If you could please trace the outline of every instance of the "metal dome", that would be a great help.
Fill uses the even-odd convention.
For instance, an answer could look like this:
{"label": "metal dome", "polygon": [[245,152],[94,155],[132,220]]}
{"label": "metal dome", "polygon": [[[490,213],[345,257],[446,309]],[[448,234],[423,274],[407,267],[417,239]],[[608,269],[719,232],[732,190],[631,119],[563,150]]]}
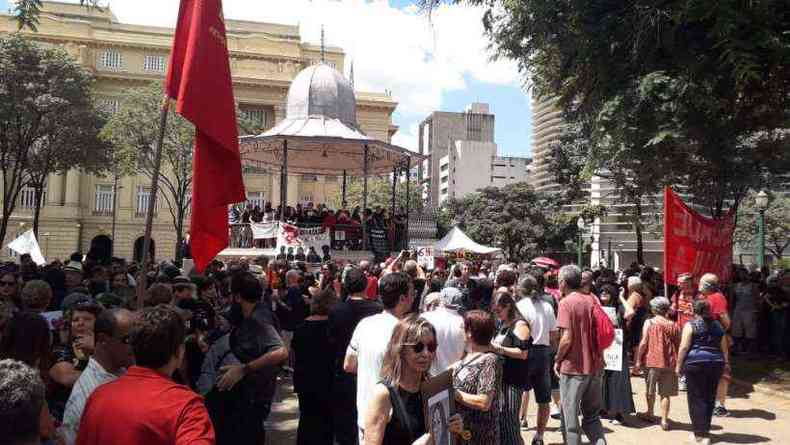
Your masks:
{"label": "metal dome", "polygon": [[356,113],[356,102],[353,88],[348,80],[338,71],[322,62],[304,69],[293,80],[288,92],[287,101],[287,119],[305,119],[315,117],[330,119],[336,119],[345,124],[357,128]]}

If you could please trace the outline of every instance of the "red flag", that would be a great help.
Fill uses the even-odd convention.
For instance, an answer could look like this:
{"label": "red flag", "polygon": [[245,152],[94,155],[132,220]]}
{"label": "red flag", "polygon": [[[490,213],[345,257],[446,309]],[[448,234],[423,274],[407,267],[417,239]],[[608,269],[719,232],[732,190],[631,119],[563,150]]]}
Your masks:
{"label": "red flag", "polygon": [[677,275],[684,273],[692,273],[697,281],[705,273],[715,273],[723,284],[729,280],[732,261],[732,248],[735,225],[735,210],[734,206],[722,219],[707,218],[687,206],[670,188],[666,186],[664,194],[664,266],[665,282],[676,285]]}
{"label": "red flag", "polygon": [[193,162],[191,233],[191,252],[197,269],[201,271],[229,243],[227,208],[228,204],[244,201],[246,196],[242,179],[236,116],[225,29],[221,0],[181,0],[179,14],[165,87],[167,95],[176,100],[176,111],[196,126],[196,132]]}

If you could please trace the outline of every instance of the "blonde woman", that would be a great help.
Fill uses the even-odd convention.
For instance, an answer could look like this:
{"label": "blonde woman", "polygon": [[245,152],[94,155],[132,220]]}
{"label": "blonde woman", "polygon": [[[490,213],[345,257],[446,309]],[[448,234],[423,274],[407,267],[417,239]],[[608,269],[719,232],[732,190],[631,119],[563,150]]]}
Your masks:
{"label": "blonde woman", "polygon": [[[376,385],[365,416],[364,445],[428,445],[433,443],[434,438],[426,431],[421,392],[421,385],[428,379],[428,371],[434,359],[437,346],[435,329],[430,323],[414,314],[400,321],[395,327],[386,351],[381,372],[382,383]],[[463,429],[463,423],[460,416],[456,414],[449,418],[448,428],[451,433],[460,434]]]}

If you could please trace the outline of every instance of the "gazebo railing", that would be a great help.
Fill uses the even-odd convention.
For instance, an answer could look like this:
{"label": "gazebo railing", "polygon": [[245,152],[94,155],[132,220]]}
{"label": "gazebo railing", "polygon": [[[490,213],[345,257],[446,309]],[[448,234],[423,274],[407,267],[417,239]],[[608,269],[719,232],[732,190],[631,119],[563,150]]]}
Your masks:
{"label": "gazebo railing", "polygon": [[[363,226],[356,224],[336,224],[327,228],[330,239],[330,246],[332,250],[344,250],[359,251],[363,250]],[[276,238],[254,239],[252,225],[248,223],[237,223],[229,225],[230,248],[276,248]],[[398,224],[393,228],[388,228],[388,235],[391,252],[405,248],[405,235],[406,229],[404,225]],[[294,225],[302,229],[321,227],[321,223],[299,223]]]}

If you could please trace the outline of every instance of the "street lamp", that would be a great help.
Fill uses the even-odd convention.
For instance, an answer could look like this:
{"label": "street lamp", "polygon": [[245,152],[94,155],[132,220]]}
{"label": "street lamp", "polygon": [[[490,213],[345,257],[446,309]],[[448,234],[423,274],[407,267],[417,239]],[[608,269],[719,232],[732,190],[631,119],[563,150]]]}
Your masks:
{"label": "street lamp", "polygon": [[580,216],[577,220],[577,226],[579,230],[578,244],[577,261],[577,265],[582,268],[583,256],[583,232],[585,228],[585,223],[584,219]]}
{"label": "street lamp", "polygon": [[755,198],[755,203],[759,213],[758,216],[757,265],[761,271],[765,264],[765,211],[767,210],[769,203],[769,198],[765,191],[760,191]]}

